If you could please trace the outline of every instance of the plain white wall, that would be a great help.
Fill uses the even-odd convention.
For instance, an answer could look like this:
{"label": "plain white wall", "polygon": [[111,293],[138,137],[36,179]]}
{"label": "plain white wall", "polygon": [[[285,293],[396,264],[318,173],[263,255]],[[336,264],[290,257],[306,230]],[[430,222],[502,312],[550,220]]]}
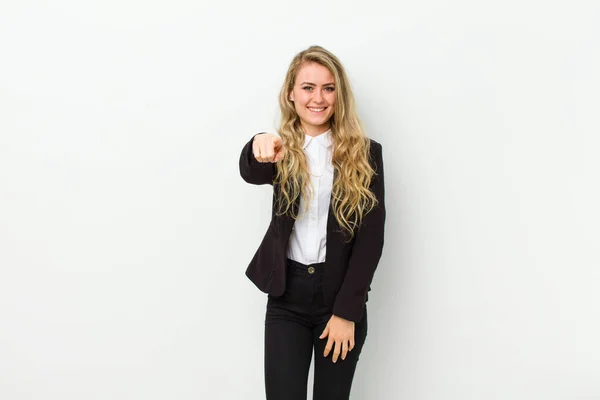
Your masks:
{"label": "plain white wall", "polygon": [[243,274],[269,223],[271,188],[247,185],[238,174],[239,150],[255,132],[277,129],[277,95],[291,56],[311,44],[319,44],[338,54],[348,71],[367,133],[384,145],[388,214],[385,249],[368,303],[370,331],[354,381],[353,400],[585,400],[600,399],[600,195],[599,180],[600,6],[594,1],[551,2],[529,1],[312,2],[296,3],[265,1],[227,3],[187,1],[0,1],[0,399],[73,399],[263,399],[263,333],[265,297]]}

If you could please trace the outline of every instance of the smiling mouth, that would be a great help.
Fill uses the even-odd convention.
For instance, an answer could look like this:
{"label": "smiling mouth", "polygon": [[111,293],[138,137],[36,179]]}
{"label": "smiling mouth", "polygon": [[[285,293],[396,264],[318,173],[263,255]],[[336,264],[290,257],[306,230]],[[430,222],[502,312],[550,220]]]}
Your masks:
{"label": "smiling mouth", "polygon": [[320,113],[324,111],[327,107],[322,107],[318,108],[312,107],[307,107],[311,112],[316,113]]}

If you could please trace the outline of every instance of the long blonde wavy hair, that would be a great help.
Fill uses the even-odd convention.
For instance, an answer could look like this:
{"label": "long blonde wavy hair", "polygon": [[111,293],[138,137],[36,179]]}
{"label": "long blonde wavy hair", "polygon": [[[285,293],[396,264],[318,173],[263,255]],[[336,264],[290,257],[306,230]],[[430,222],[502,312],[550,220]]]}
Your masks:
{"label": "long blonde wavy hair", "polygon": [[[310,169],[303,149],[305,134],[299,117],[289,96],[295,84],[295,79],[300,68],[305,63],[314,62],[326,67],[334,77],[336,99],[334,109],[334,113],[330,120],[333,150],[332,162],[336,175],[331,192],[334,215],[343,231],[348,234],[351,240],[365,215],[377,205],[378,201],[369,188],[374,171],[369,162],[369,140],[364,133],[358,116],[355,110],[354,96],[344,69],[338,58],[323,47],[314,45],[298,53],[291,62],[279,95],[279,102],[281,113],[279,131],[285,151],[285,157],[277,162],[277,172],[274,184],[279,185],[280,195],[278,199],[276,213],[280,215],[288,213],[295,219],[299,217],[293,206],[299,195],[306,199],[312,198],[313,193],[310,183]],[[304,210],[308,210],[308,200]]]}

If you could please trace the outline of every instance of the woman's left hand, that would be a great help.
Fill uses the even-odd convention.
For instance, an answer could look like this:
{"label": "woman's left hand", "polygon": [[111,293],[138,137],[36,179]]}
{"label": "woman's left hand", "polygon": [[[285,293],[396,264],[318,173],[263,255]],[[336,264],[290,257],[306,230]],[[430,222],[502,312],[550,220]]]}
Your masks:
{"label": "woman's left hand", "polygon": [[322,339],[329,336],[324,352],[324,357],[327,357],[329,353],[335,345],[334,351],[332,356],[332,360],[335,364],[340,354],[342,360],[345,360],[347,353],[353,349],[355,345],[354,337],[355,323],[354,321],[350,321],[334,315],[332,315],[319,339]]}

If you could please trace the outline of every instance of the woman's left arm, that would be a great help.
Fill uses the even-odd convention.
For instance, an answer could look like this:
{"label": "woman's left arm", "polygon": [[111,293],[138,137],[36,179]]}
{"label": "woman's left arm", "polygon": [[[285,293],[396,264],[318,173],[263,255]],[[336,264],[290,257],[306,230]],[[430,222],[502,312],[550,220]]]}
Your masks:
{"label": "woman's left arm", "polygon": [[375,162],[375,173],[371,182],[370,188],[378,200],[379,204],[365,216],[357,232],[346,274],[333,306],[333,314],[347,320],[357,322],[362,319],[367,293],[382,254],[384,242],[384,228],[386,216],[385,201],[384,174],[382,147],[379,143],[371,140],[371,152],[372,158]]}

